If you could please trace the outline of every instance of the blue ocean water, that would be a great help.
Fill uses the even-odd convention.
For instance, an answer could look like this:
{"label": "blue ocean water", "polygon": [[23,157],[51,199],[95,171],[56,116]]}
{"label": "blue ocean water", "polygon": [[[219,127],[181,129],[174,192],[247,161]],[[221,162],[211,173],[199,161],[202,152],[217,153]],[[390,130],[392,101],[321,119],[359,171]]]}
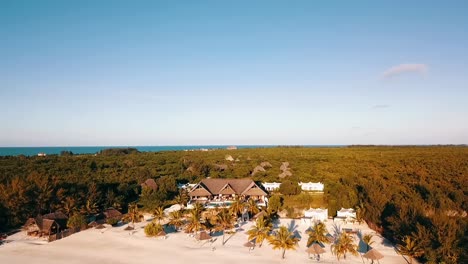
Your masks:
{"label": "blue ocean water", "polygon": [[[94,154],[99,152],[104,149],[113,148],[125,148],[130,147],[138,149],[141,152],[149,152],[172,151],[190,150],[211,149],[226,149],[229,145],[212,145],[200,146],[195,146],[83,146],[61,147],[0,147],[0,156],[19,156],[17,155],[34,156],[40,153],[46,153],[47,155],[58,154],[62,151],[70,151],[76,154]],[[240,149],[245,148],[263,148],[276,147],[276,145],[241,145],[236,147]],[[316,145],[312,146],[308,145],[302,147],[341,147],[337,145]]]}

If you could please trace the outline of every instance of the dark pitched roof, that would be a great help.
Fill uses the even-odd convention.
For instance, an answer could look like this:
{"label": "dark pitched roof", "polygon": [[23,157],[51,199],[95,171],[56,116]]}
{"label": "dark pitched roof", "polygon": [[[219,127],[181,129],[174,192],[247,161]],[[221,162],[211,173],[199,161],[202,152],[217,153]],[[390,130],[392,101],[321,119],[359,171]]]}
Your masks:
{"label": "dark pitched roof", "polygon": [[117,210],[113,208],[110,208],[106,209],[103,213],[106,219],[107,218],[118,218],[122,216],[122,213]]}
{"label": "dark pitched roof", "polygon": [[51,231],[51,229],[53,229],[54,225],[57,230],[59,229],[59,225],[55,220],[49,219],[44,219],[42,220],[42,224],[41,231],[43,232],[47,232],[47,233]]}
{"label": "dark pitched roof", "polygon": [[150,179],[152,178],[148,179],[143,183],[140,185],[143,187],[148,187],[155,191],[156,190],[158,189],[158,186],[154,179]]}
{"label": "dark pitched roof", "polygon": [[242,195],[240,194],[249,195],[266,195],[267,193],[260,189],[256,183],[252,180],[247,178],[243,179],[213,179],[209,178],[201,181],[195,188],[190,191],[190,196],[200,196],[224,194],[235,194]]}
{"label": "dark pitched roof", "polygon": [[57,212],[46,214],[42,216],[43,219],[60,220],[67,220],[68,218],[63,212],[57,211]]}

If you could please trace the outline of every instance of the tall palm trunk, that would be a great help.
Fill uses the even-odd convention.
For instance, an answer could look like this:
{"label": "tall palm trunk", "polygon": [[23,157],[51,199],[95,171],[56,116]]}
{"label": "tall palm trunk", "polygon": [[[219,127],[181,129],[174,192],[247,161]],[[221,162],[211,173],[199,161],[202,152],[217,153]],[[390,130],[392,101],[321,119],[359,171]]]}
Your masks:
{"label": "tall palm trunk", "polygon": [[222,244],[224,247],[225,243],[225,232],[223,229],[223,240]]}
{"label": "tall palm trunk", "polygon": [[285,257],[285,253],[286,251],[284,248],[282,254],[282,259],[286,258]]}

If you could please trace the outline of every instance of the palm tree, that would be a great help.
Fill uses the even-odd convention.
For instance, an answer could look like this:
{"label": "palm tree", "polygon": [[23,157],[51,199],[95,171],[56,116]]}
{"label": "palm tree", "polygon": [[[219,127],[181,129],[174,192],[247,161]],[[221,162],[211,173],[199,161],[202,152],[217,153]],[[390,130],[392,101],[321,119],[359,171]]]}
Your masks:
{"label": "palm tree", "polygon": [[193,209],[190,213],[190,217],[189,217],[187,226],[186,227],[186,231],[190,233],[196,233],[200,230],[201,230],[203,226],[200,220],[200,216],[199,216],[197,211],[193,211]]}
{"label": "palm tree", "polygon": [[318,222],[320,223],[316,223],[313,227],[312,230],[308,231],[307,232],[309,236],[307,243],[307,247],[309,247],[312,243],[316,242],[325,243],[329,243],[329,240],[327,236],[326,235],[328,231],[324,223]]}
{"label": "palm tree", "polygon": [[235,218],[227,208],[224,208],[218,213],[217,218],[217,230],[222,231],[223,233],[223,238],[222,245],[225,245],[226,241],[225,240],[225,236],[226,230],[234,228]]}
{"label": "palm tree", "polygon": [[366,252],[369,251],[369,247],[375,242],[371,241],[373,236],[372,234],[367,234],[362,237],[363,242],[366,243]]}
{"label": "palm tree", "polygon": [[162,220],[165,218],[165,214],[163,209],[160,205],[159,207],[157,207],[153,213],[154,219],[155,220],[157,220],[160,225],[161,221]]}
{"label": "palm tree", "polygon": [[424,250],[416,243],[416,239],[410,236],[405,236],[402,242],[402,243],[397,244],[396,249],[399,254],[408,256],[410,261],[408,263],[412,264],[413,258],[419,257],[423,255],[424,254]]}
{"label": "palm tree", "polygon": [[271,231],[271,223],[262,217],[260,217],[256,220],[256,224],[250,228],[247,232],[249,241],[255,239],[255,243],[259,243],[259,247],[261,247],[265,239],[268,238],[269,234]]}
{"label": "palm tree", "polygon": [[184,222],[182,218],[182,214],[181,210],[177,211],[174,211],[169,214],[169,225],[173,225],[176,230],[177,231],[180,227],[184,225]]}
{"label": "palm tree", "polygon": [[247,209],[250,214],[250,216],[253,216],[260,212],[260,211],[257,204],[255,200],[251,199],[249,199],[247,203]]}
{"label": "palm tree", "polygon": [[243,211],[245,207],[245,203],[243,201],[242,202],[238,196],[237,196],[231,205],[230,204],[230,209],[232,213],[233,214],[237,216],[238,216],[243,213]]}
{"label": "palm tree", "polygon": [[80,210],[82,214],[91,215],[91,214],[95,214],[97,212],[98,208],[97,204],[92,202],[90,199],[87,199],[86,203]]}
{"label": "palm tree", "polygon": [[290,232],[286,226],[281,226],[277,232],[274,235],[270,235],[268,238],[269,244],[272,245],[273,249],[278,249],[282,250],[282,259],[284,259],[286,250],[294,250],[297,246],[299,239],[291,232]]}
{"label": "palm tree", "polygon": [[140,222],[144,219],[143,215],[139,212],[137,204],[129,204],[128,209],[128,213],[122,218],[126,221],[132,222],[133,228],[135,227],[135,223]]}
{"label": "palm tree", "polygon": [[75,212],[77,208],[77,204],[75,199],[69,196],[68,195],[64,201],[62,201],[62,207],[64,211],[67,216],[71,216],[73,212]]}
{"label": "palm tree", "polygon": [[358,256],[357,245],[354,244],[352,237],[346,233],[341,233],[334,243],[331,247],[332,251],[333,254],[337,256],[338,262],[340,259],[342,255],[345,260],[346,258],[346,253],[350,253],[353,255]]}
{"label": "palm tree", "polygon": [[192,211],[193,212],[200,218],[202,213],[204,210],[205,209],[203,205],[199,203],[195,203],[193,206]]}

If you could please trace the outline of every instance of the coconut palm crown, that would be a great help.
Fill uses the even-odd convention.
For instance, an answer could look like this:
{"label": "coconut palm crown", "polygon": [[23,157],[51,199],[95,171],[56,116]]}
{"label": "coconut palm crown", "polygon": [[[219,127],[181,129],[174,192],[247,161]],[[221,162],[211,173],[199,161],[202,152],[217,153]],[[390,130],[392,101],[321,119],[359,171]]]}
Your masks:
{"label": "coconut palm crown", "polygon": [[357,246],[350,235],[346,233],[340,233],[338,237],[333,245],[331,246],[332,252],[337,258],[339,262],[342,256],[345,260],[346,258],[346,254],[349,253],[356,256],[358,255]]}
{"label": "coconut palm crown", "polygon": [[268,220],[263,217],[259,217],[256,221],[255,225],[252,226],[247,232],[248,236],[248,240],[250,241],[255,239],[255,244],[259,243],[259,247],[261,247],[263,243],[264,240],[267,239],[271,231],[271,224]]}
{"label": "coconut palm crown", "polygon": [[295,250],[298,245],[299,238],[298,240],[298,238],[294,236],[293,232],[289,231],[287,227],[285,226],[281,226],[278,231],[268,237],[268,241],[270,245],[272,245],[273,249],[278,249],[282,250],[282,259],[284,259],[286,250]]}

